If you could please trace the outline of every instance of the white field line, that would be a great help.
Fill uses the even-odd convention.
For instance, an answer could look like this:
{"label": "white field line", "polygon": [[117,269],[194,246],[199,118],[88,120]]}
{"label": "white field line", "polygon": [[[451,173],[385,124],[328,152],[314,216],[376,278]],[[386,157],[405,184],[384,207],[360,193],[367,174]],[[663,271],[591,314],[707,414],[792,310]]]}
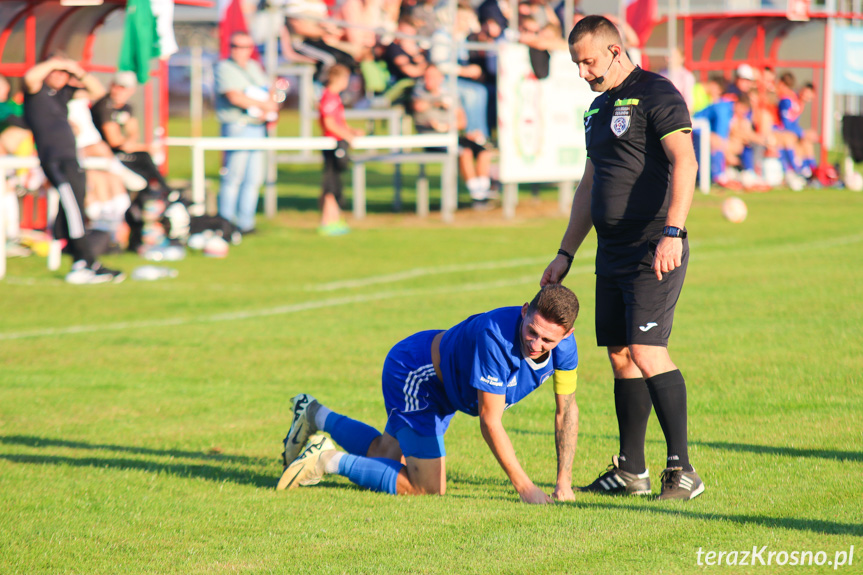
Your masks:
{"label": "white field line", "polygon": [[[454,285],[433,288],[394,290],[319,300],[269,308],[200,316],[73,326],[0,333],[0,341],[146,328],[185,325],[199,323],[212,323],[291,314],[317,309],[404,297],[431,296],[470,291],[478,291],[533,284],[538,287],[538,278],[536,274],[505,280]],[[467,271],[500,269],[545,263],[547,258],[525,258],[521,259],[412,269],[404,272],[317,285],[317,289],[327,291],[365,286],[425,276]],[[830,238],[797,244],[786,244],[750,250],[742,253],[737,250],[722,250],[710,253],[696,253],[692,259],[697,262],[728,257],[744,257],[798,253],[802,251],[826,249],[857,243],[863,241],[863,233],[835,238]],[[570,274],[581,274],[594,273],[593,265],[573,267]],[[590,254],[577,259],[594,257]]]}
{"label": "white field line", "polygon": [[[90,333],[194,324],[213,323],[292,314],[318,309],[397,298],[441,295],[474,291],[483,291],[528,284],[535,284],[538,288],[538,277],[534,274],[517,278],[486,282],[445,286],[434,288],[396,290],[325,299],[263,309],[249,310],[182,318],[167,318],[159,320],[151,320],[120,322],[105,324],[84,325],[0,333],[0,341]],[[593,273],[593,266],[585,266],[571,269],[571,274]]]}

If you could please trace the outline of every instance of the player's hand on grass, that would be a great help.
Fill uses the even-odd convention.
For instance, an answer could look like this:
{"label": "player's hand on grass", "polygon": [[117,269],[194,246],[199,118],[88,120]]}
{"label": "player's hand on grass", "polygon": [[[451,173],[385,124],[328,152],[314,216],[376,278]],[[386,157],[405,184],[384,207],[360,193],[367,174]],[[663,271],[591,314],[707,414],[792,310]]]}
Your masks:
{"label": "player's hand on grass", "polygon": [[557,501],[575,501],[575,496],[571,485],[556,485],[556,486],[552,494],[552,498]]}
{"label": "player's hand on grass", "polygon": [[683,239],[663,236],[656,247],[652,268],[655,272],[658,280],[662,280],[663,274],[668,273],[682,265]]}
{"label": "player's hand on grass", "polygon": [[522,502],[530,504],[543,504],[554,503],[550,496],[549,496],[539,488],[532,484],[531,486],[520,493],[520,495]]}
{"label": "player's hand on grass", "polygon": [[549,284],[557,284],[562,282],[568,271],[570,266],[570,263],[566,257],[562,255],[557,255],[547,267],[544,272],[541,279],[540,284],[541,288]]}

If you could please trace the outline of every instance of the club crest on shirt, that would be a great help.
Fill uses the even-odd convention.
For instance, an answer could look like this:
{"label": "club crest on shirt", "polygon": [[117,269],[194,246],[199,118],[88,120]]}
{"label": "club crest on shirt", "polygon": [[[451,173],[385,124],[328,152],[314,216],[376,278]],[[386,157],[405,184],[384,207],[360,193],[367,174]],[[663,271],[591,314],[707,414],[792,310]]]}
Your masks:
{"label": "club crest on shirt", "polygon": [[614,108],[611,123],[611,129],[615,136],[619,138],[627,132],[630,126],[632,113],[632,106],[627,105],[625,106],[618,106]]}

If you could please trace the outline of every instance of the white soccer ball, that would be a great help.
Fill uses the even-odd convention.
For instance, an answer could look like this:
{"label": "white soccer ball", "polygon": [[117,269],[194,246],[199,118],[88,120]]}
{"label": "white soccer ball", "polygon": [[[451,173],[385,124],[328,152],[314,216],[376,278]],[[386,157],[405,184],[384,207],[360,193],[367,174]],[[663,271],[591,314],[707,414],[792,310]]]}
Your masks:
{"label": "white soccer ball", "polygon": [[221,236],[213,236],[207,241],[203,250],[204,256],[215,258],[224,258],[228,255],[229,245]]}
{"label": "white soccer ball", "polygon": [[741,223],[746,219],[748,212],[746,204],[738,197],[729,197],[722,202],[722,214],[727,220],[733,223]]}

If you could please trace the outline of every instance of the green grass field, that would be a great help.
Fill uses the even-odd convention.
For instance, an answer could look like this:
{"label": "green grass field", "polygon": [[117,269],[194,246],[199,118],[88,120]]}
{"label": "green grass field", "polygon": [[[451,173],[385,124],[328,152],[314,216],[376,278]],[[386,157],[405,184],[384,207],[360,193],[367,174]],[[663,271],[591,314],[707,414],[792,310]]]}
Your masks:
{"label": "green grass field", "polygon": [[[41,257],[10,261],[0,296],[0,574],[225,573],[831,573],[836,565],[800,567],[766,566],[707,566],[707,552],[751,551],[810,552],[831,563],[855,546],[853,561],[835,572],[863,572],[863,264],[863,194],[832,190],[745,195],[750,217],[741,225],[728,224],[718,213],[723,194],[696,197],[689,222],[692,258],[671,342],[672,355],[688,380],[691,458],[708,486],[704,495],[689,503],[579,495],[575,503],[541,507],[523,506],[481,437],[477,420],[459,414],[447,433],[449,491],[445,497],[400,498],[363,491],[338,476],[291,493],[274,491],[290,399],[296,392],[309,391],[335,409],[382,428],[386,419],[378,384],[383,359],[390,346],[416,330],[448,327],[469,314],[530,299],[566,225],[564,217],[526,216],[504,223],[499,212],[460,214],[452,227],[406,215],[376,215],[345,237],[321,238],[315,233],[314,178],[309,171],[301,203],[260,224],[260,231],[219,261],[193,254],[172,266],[181,272],[177,279],[103,286],[66,286],[60,272],[48,272]],[[583,312],[575,327],[582,354],[578,395],[582,428],[573,472],[576,485],[586,484],[605,468],[618,445],[610,372],[604,353],[594,345],[592,257],[596,239],[590,236],[565,282],[581,297]],[[503,417],[522,464],[537,484],[551,492],[555,477],[552,392],[542,388]],[[665,445],[654,416],[648,429],[647,454],[656,492]],[[128,253],[106,261],[128,272],[146,262]],[[382,175],[376,193],[384,212],[390,195]]]}

